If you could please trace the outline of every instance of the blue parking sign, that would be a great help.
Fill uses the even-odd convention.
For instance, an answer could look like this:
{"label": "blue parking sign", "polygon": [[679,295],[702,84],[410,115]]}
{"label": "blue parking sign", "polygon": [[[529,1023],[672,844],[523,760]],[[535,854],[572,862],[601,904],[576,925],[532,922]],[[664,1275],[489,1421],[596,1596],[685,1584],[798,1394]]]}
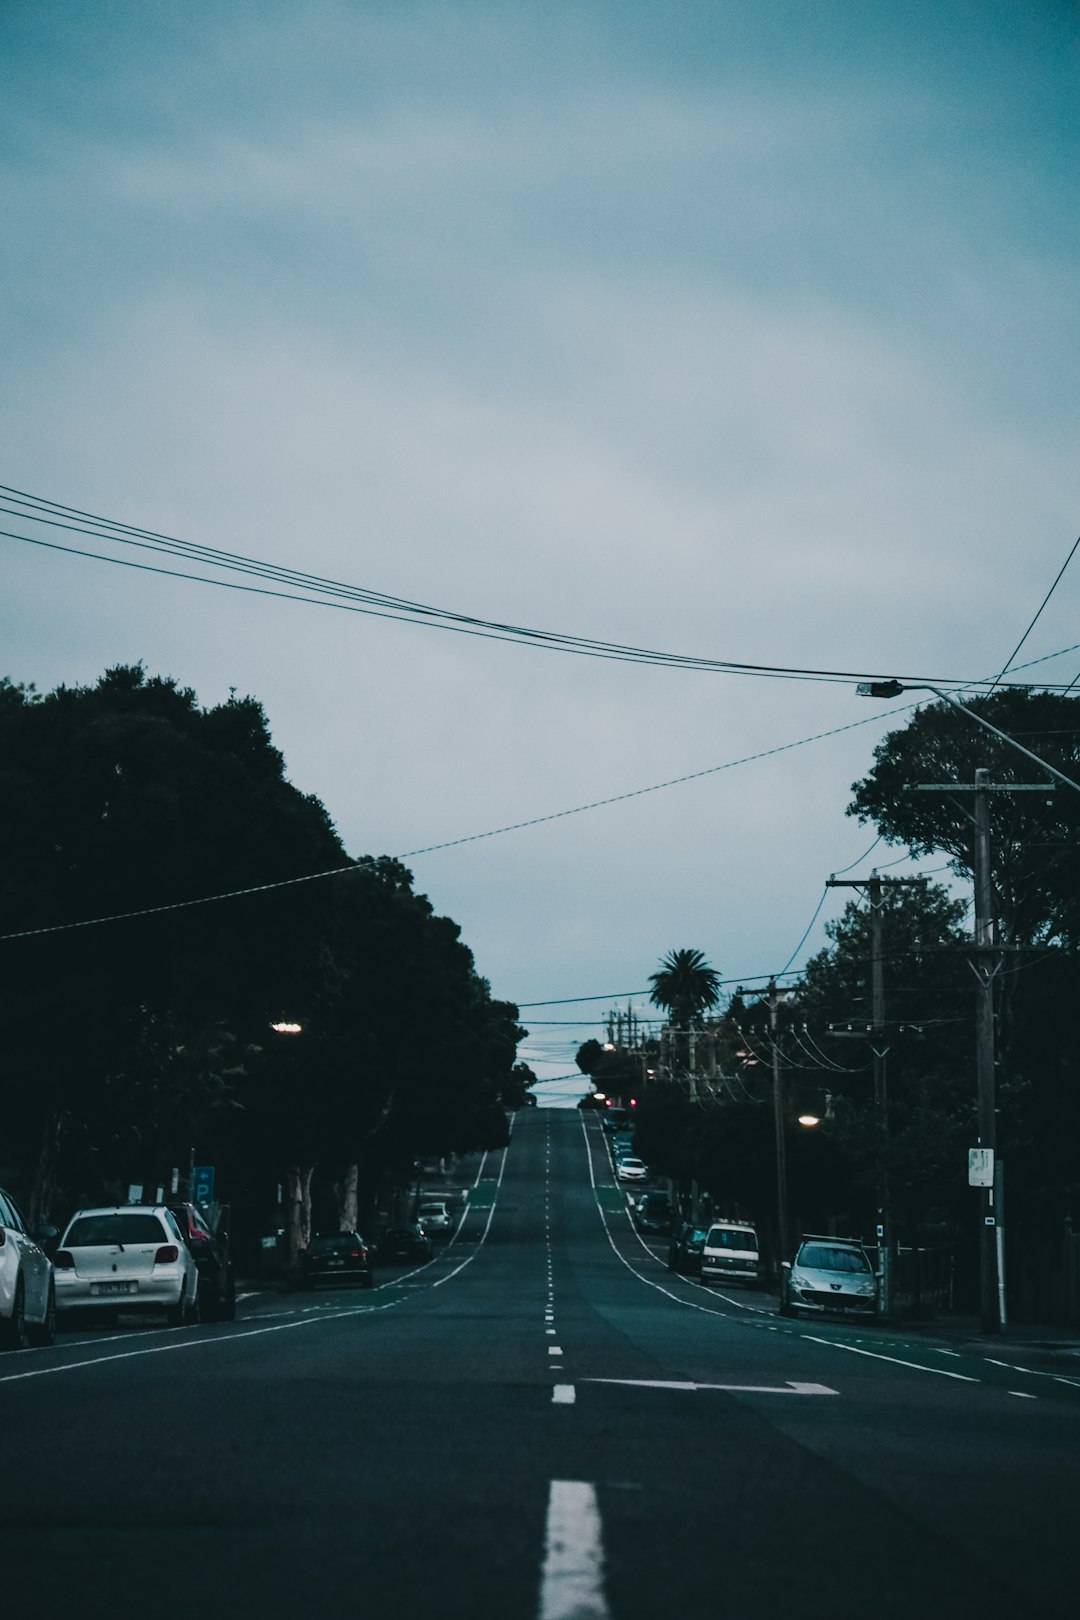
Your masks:
{"label": "blue parking sign", "polygon": [[194,1166],[192,1173],[192,1201],[197,1204],[203,1205],[212,1203],[214,1196],[215,1166]]}

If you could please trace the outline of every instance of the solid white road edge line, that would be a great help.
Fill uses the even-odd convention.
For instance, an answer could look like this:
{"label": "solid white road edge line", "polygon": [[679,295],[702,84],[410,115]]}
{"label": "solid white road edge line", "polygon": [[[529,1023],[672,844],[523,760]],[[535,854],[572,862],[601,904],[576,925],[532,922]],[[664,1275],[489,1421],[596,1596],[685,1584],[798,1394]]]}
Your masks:
{"label": "solid white road edge line", "polygon": [[876,1352],[869,1351],[844,1343],[807,1334],[799,1334],[801,1338],[808,1341],[909,1368],[937,1376],[942,1376],[959,1381],[982,1383],[980,1379],[936,1367],[929,1366]]}
{"label": "solid white road edge line", "polygon": [[764,1386],[737,1384],[704,1383],[658,1380],[599,1378],[587,1378],[582,1381],[686,1392],[711,1391],[754,1394],[809,1395],[837,1396],[839,1392],[828,1386],[811,1382],[791,1381],[779,1386]]}
{"label": "solid white road edge line", "polygon": [[550,1485],[538,1616],[538,1620],[608,1620],[609,1612],[603,1589],[603,1558],[601,1521],[594,1488],[591,1484],[575,1481],[552,1480]]}
{"label": "solid white road edge line", "polygon": [[102,1356],[10,1374],[0,1374],[0,1384],[35,1377],[54,1375],[90,1368],[106,1363],[165,1353],[173,1353],[206,1347],[232,1344],[247,1338],[312,1326],[322,1322],[383,1311],[398,1307],[404,1301],[396,1300],[380,1306],[366,1306],[331,1312],[326,1312],[289,1322],[210,1337],[197,1338]]}
{"label": "solid white road edge line", "polygon": [[[432,1288],[441,1286],[456,1276],[475,1259],[486,1240],[496,1208],[506,1166],[510,1143],[503,1150],[502,1162],[496,1182],[495,1193],[484,1228],[475,1250],[455,1269],[433,1283]],[[512,1135],[513,1125],[511,1121],[510,1130]]]}

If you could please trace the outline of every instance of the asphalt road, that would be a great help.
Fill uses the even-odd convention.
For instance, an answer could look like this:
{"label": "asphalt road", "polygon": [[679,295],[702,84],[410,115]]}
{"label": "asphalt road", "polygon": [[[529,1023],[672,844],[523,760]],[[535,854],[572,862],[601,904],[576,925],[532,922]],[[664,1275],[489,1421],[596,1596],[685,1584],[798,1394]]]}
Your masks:
{"label": "asphalt road", "polygon": [[1001,1364],[874,1328],[779,1321],[767,1296],[716,1292],[672,1275],[631,1229],[595,1123],[567,1110],[519,1113],[510,1149],[482,1162],[463,1229],[427,1268],[383,1273],[377,1290],[248,1299],[237,1323],[193,1328],[82,1331],[0,1362],[0,1603],[12,1616],[335,1616],[347,1613],[430,1620],[755,1620],[759,1617],[1074,1616],[1080,1595],[1074,1546],[1080,1495],[1080,1380]]}

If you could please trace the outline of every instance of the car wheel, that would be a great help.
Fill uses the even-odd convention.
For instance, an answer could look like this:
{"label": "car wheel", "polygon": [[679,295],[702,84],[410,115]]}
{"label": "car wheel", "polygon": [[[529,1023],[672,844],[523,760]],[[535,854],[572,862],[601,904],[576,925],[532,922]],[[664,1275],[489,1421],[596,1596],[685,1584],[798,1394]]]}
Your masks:
{"label": "car wheel", "polygon": [[45,1318],[41,1324],[32,1326],[29,1330],[31,1340],[34,1345],[44,1347],[50,1346],[54,1343],[56,1334],[56,1313],[55,1290],[54,1284],[50,1281],[47,1299]]}
{"label": "car wheel", "polygon": [[11,1316],[4,1322],[0,1322],[0,1348],[11,1350],[26,1349],[30,1343],[25,1314],[25,1297],[23,1281],[21,1275],[17,1280]]}

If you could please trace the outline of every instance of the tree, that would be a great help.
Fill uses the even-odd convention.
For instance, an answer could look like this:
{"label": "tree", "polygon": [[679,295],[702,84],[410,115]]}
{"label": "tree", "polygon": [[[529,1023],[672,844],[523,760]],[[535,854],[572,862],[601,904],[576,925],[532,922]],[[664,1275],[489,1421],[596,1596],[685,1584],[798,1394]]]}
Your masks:
{"label": "tree", "polygon": [[667,1011],[676,1025],[690,1028],[703,1012],[715,1006],[719,1000],[719,976],[709,964],[701,951],[694,949],[675,949],[662,959],[659,969],[649,976],[653,988],[650,994],[650,1001]]}
{"label": "tree", "polygon": [[[946,851],[958,875],[971,877],[973,861],[970,797],[909,792],[917,783],[973,783],[976,767],[987,768],[994,783],[1036,782],[1039,768],[945,703],[932,703],[919,709],[907,726],[889,733],[875,751],[875,765],[866,778],[854,784],[849,814],[874,822],[886,841],[905,845],[917,854]],[[1080,794],[1060,786],[1054,789],[1048,777],[1046,797],[1030,793],[990,795],[991,845],[998,917],[1003,937],[1013,944],[1080,944]],[[970,700],[967,707],[1080,782],[1080,698],[1020,690],[1008,690]]]}
{"label": "tree", "polygon": [[[270,986],[285,998],[297,965],[319,936],[324,899],[314,884],[225,902],[185,908],[182,902],[347,864],[324,807],[288,784],[259,703],[247,697],[202,710],[192,692],[135,666],[111,669],[92,687],[60,688],[42,698],[9,682],[0,685],[0,838],[9,856],[0,870],[0,907],[7,934],[29,933],[0,944],[6,1053],[12,1100],[5,1146],[36,1218],[44,1214],[61,1167],[73,1196],[123,1188],[135,1169],[150,1187],[185,1157],[194,1125],[226,1099],[245,1044],[241,1035]],[[65,927],[121,914],[123,921]]]}

